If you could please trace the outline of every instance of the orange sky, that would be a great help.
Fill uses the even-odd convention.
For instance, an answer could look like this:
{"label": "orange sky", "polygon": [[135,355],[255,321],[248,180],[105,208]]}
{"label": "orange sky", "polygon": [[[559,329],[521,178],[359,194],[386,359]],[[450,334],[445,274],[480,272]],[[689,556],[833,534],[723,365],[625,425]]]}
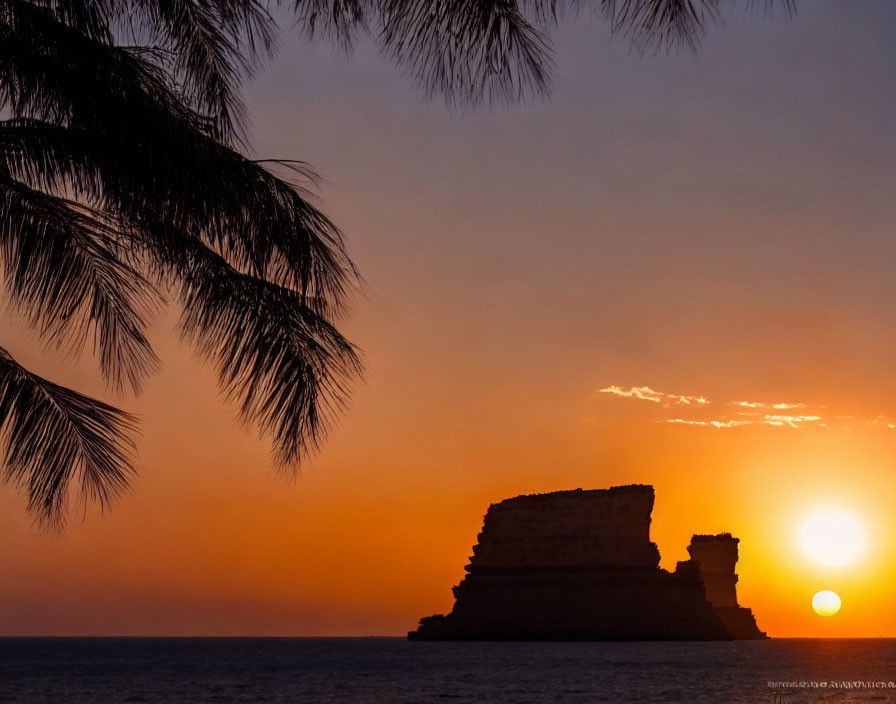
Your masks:
{"label": "orange sky", "polygon": [[[887,2],[854,4],[806,3],[795,23],[739,19],[709,40],[702,57],[640,58],[584,20],[558,34],[558,77],[552,102],[458,116],[419,100],[399,76],[362,45],[351,62],[292,38],[250,91],[258,153],[309,160],[326,176],[324,208],[343,227],[368,287],[345,330],[366,352],[369,376],[322,453],[293,484],[274,477],[265,445],[230,422],[234,411],[217,402],[213,373],[176,342],[174,313],[158,322],[153,338],[166,366],[140,398],[120,401],[142,417],[139,483],[110,515],[75,518],[61,539],[31,529],[18,496],[0,488],[0,634],[216,634],[340,635],[403,634],[422,616],[448,609],[488,503],[521,493],[642,482],[658,490],[652,532],[668,569],[683,558],[691,533],[729,531],[741,538],[739,597],[772,636],[896,636],[892,596],[896,586],[896,431],[872,420],[896,416],[896,284],[893,280],[896,164],[895,13]],[[797,536],[800,521],[821,504],[839,504],[863,517],[870,545],[856,565],[838,569],[814,566],[801,553]],[[10,316],[0,326],[4,346],[31,369],[90,393],[104,392],[90,358],[69,367],[42,351]],[[800,403],[824,419],[796,428],[760,424],[721,429],[657,421],[737,418],[737,401]],[[598,389],[638,386],[712,401],[700,409],[617,397]],[[823,588],[840,593],[844,609],[831,619],[813,614],[810,596]]]}

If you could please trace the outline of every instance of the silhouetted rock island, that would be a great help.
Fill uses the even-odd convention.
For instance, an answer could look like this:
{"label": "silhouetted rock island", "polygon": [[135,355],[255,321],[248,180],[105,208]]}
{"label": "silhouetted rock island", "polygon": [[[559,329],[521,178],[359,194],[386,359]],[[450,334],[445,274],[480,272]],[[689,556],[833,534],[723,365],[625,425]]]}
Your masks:
{"label": "silhouetted rock island", "polygon": [[463,580],[453,588],[455,603],[450,614],[426,617],[407,637],[417,640],[716,640],[767,638],[758,628],[751,610],[738,605],[736,597],[738,539],[728,534],[694,536],[688,549],[691,559],[679,562],[674,573],[659,568],[660,553],[648,535],[655,492],[650,485],[627,485],[603,490],[576,490],[519,496],[490,505]]}

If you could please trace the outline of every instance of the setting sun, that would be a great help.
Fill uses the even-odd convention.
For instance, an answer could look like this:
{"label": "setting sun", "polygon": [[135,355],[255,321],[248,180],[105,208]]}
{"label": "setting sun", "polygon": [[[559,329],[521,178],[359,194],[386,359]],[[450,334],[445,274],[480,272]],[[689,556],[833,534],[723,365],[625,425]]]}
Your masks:
{"label": "setting sun", "polygon": [[824,590],[815,594],[812,600],[812,607],[819,615],[826,616],[831,616],[839,612],[841,605],[841,599],[834,591]]}
{"label": "setting sun", "polygon": [[804,552],[812,559],[826,566],[841,567],[854,562],[864,547],[865,537],[862,525],[851,513],[838,509],[827,509],[814,514],[804,523],[801,534],[801,542]]}

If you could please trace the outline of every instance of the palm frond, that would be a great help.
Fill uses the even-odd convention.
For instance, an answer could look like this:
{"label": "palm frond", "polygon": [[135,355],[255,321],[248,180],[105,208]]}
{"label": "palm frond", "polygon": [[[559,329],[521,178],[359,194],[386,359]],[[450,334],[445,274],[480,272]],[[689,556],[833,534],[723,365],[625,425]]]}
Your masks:
{"label": "palm frond", "polygon": [[720,0],[616,0],[610,4],[611,19],[613,30],[630,37],[635,44],[644,48],[653,48],[658,51],[675,49],[682,46],[696,52],[703,36],[706,32],[708,24],[718,24],[721,20]]}
{"label": "palm frond", "polygon": [[6,107],[11,116],[45,120],[57,125],[116,133],[147,129],[160,114],[171,116],[209,134],[213,127],[212,121],[191,109],[174,90],[172,78],[159,63],[151,60],[155,53],[106,44],[89,37],[60,21],[50,12],[23,0],[0,0],[0,74],[6,79],[0,83],[0,106]]}
{"label": "palm frond", "polygon": [[[336,316],[342,309],[350,282],[356,275],[338,228],[312,205],[304,189],[275,176],[263,162],[253,161],[203,135],[192,132],[189,140],[178,141],[184,126],[175,124],[167,135],[161,118],[155,133],[116,142],[99,133],[57,127],[41,121],[16,119],[0,123],[0,164],[22,180],[45,189],[78,191],[96,206],[125,218],[127,222],[146,231],[164,259],[166,249],[180,257],[180,237],[197,237],[218,250],[238,269],[301,291],[319,307],[318,312]],[[292,175],[313,184],[316,176],[299,162],[285,164]],[[145,168],[131,169],[131,163],[142,163]],[[207,173],[216,173],[215,179],[204,178]]]}
{"label": "palm frond", "polygon": [[658,52],[669,52],[682,48],[695,52],[699,51],[702,40],[710,28],[723,25],[725,9],[733,10],[740,7],[750,12],[760,11],[769,17],[779,7],[789,18],[796,14],[796,0],[711,0],[602,0],[601,12],[609,20],[612,30],[629,37],[636,48]]}
{"label": "palm frond", "polygon": [[0,171],[33,188],[52,194],[69,194],[76,198],[85,200],[96,208],[105,204],[102,182],[99,176],[98,156],[92,145],[99,140],[95,135],[58,126],[39,120],[23,118],[15,118],[8,120],[0,120]]}
{"label": "palm frond", "polygon": [[213,0],[222,21],[243,51],[242,61],[250,65],[254,58],[267,58],[274,52],[277,43],[276,34],[278,28],[267,4],[257,0]]}
{"label": "palm frond", "polygon": [[132,461],[133,445],[128,438],[135,430],[135,420],[132,416],[102,402],[70,390],[33,374],[17,363],[5,349],[0,348],[0,432],[4,447],[3,479],[26,493],[29,512],[46,527],[59,527],[65,519],[67,500],[72,482],[78,482],[81,500],[95,502],[105,509],[126,490],[134,473]]}
{"label": "palm frond", "polygon": [[515,0],[381,0],[382,31],[379,38],[386,53],[407,71],[427,96],[440,92],[450,104],[476,104],[483,102],[513,102],[531,95],[545,95],[548,91],[552,52],[546,36],[529,22]]}
{"label": "palm frond", "polygon": [[797,0],[746,0],[746,8],[748,12],[753,12],[760,13],[765,17],[772,17],[778,12],[782,12],[786,17],[791,19],[797,15]]}
{"label": "palm frond", "polygon": [[200,112],[213,117],[213,135],[226,140],[242,135],[245,125],[245,110],[240,95],[243,76],[252,71],[260,51],[267,55],[273,47],[273,20],[261,5],[250,0],[239,2],[231,0],[137,0],[137,11],[132,22],[141,22],[149,31],[155,46],[170,47],[174,57],[174,76],[182,84],[185,98]]}
{"label": "palm frond", "polygon": [[441,94],[450,105],[462,105],[522,100],[531,95],[545,95],[548,91],[548,74],[552,65],[551,52],[546,35],[532,24],[516,0],[292,0],[299,28],[309,36],[323,35],[346,47],[350,47],[358,31],[370,33],[386,55],[411,77],[417,87],[428,97]]}
{"label": "palm frond", "polygon": [[606,11],[606,5],[615,1],[613,0],[520,0],[520,4],[524,12],[540,25],[549,25],[555,23],[568,14],[573,14],[585,9],[589,9],[598,15]]}
{"label": "palm frond", "polygon": [[[171,211],[171,199],[158,198],[159,207],[132,213],[145,231],[157,234],[172,231],[174,237],[184,234],[196,237],[214,248],[239,270],[297,290],[308,300],[314,300],[317,312],[333,317],[343,310],[351,281],[356,277],[355,268],[347,254],[341,232],[327,217],[311,204],[308,193],[301,188],[277,177],[261,163],[253,161],[210,140],[192,139],[186,148],[170,155],[167,167],[176,169],[195,186],[177,201],[178,211]],[[216,173],[216,179],[201,179],[204,173]],[[178,253],[178,242],[173,242],[174,252]]]}
{"label": "palm frond", "polygon": [[364,0],[293,0],[293,8],[298,26],[310,37],[322,35],[333,40],[338,44],[346,48],[351,47],[355,38],[355,33],[359,30],[369,30],[368,26],[372,3]]}
{"label": "palm frond", "polygon": [[113,21],[124,12],[124,3],[114,0],[32,0],[33,4],[48,9],[62,22],[95,39],[108,43],[112,42]]}
{"label": "palm frond", "polygon": [[[217,365],[224,395],[239,402],[241,419],[258,425],[273,440],[277,464],[291,471],[319,445],[334,414],[347,402],[349,381],[361,371],[356,351],[322,315],[336,314],[348,263],[338,231],[286,182],[277,178],[260,163],[254,162],[196,132],[190,132],[192,149],[171,149],[172,159],[161,160],[175,175],[164,170],[128,168],[138,156],[153,165],[141,142],[105,139],[102,134],[53,125],[42,121],[16,119],[0,124],[0,168],[35,179],[45,189],[65,188],[70,179],[98,182],[84,190],[101,194],[104,208],[129,226],[123,229],[118,222],[115,237],[129,253],[170,273],[169,280],[180,283],[184,305],[183,332]],[[238,271],[230,263],[238,259],[273,279],[287,279],[299,284],[294,291]],[[298,177],[313,180],[314,175],[297,162],[286,164]],[[244,248],[239,238],[247,228],[259,247]],[[196,183],[189,194],[176,190],[185,182]],[[215,243],[227,258],[201,244]],[[221,179],[201,178],[211,168]],[[68,294],[52,300],[72,300]],[[280,246],[285,255],[273,256]]]}
{"label": "palm frond", "polygon": [[195,241],[179,261],[184,311],[181,321],[182,334],[218,367],[220,385],[226,398],[238,402],[242,421],[256,425],[273,440],[275,463],[286,471],[294,471],[307,454],[317,449],[336,413],[344,409],[349,396],[349,382],[361,373],[362,365],[357,350],[297,292],[236,271],[223,258]]}
{"label": "palm frond", "polygon": [[[90,155],[99,170],[108,207],[138,223],[162,219],[166,231],[198,235],[234,259],[234,264],[300,289],[335,310],[353,271],[337,228],[309,202],[305,194],[209,135],[200,117],[178,102],[167,86],[164,74],[140,57],[118,47],[105,47],[59,24],[54,18],[23,10],[21,26],[33,26],[56,38],[44,42],[51,50],[35,53],[34,46],[18,51],[0,41],[0,72],[5,61],[15,80],[0,86],[0,98],[7,92],[14,114],[45,118],[56,131],[54,139],[89,145]],[[91,68],[98,63],[109,68],[100,74]],[[18,0],[0,1],[18,7]],[[73,62],[68,51],[81,57]]]}
{"label": "palm frond", "polygon": [[586,10],[608,22],[612,31],[627,37],[638,50],[673,51],[682,48],[696,52],[709,27],[723,23],[723,9],[745,5],[748,10],[762,9],[767,13],[782,5],[787,15],[795,14],[795,0],[292,0],[298,26],[310,36],[323,35],[349,47],[358,31],[370,32],[386,54],[405,70],[428,98],[440,93],[452,105],[473,105],[483,102],[516,102],[533,95],[542,96],[548,94],[553,64],[548,32],[564,15]]}
{"label": "palm frond", "polygon": [[64,25],[107,46],[112,46],[125,27],[126,33],[134,38],[144,36],[152,43],[151,56],[171,65],[172,74],[183,96],[192,107],[209,118],[215,135],[226,140],[241,134],[244,124],[244,109],[240,95],[242,79],[251,74],[260,61],[270,56],[275,45],[275,23],[267,8],[257,0],[36,0],[30,4],[46,10]]}
{"label": "palm frond", "polygon": [[69,201],[43,193],[7,177],[0,172],[0,249],[3,255],[4,279],[12,301],[37,327],[42,337],[66,345],[69,352],[77,354],[91,333],[104,376],[117,391],[127,386],[138,392],[146,376],[158,367],[158,360],[144,332],[149,314],[160,302],[160,295],[139,272],[122,260],[116,234],[98,214]]}

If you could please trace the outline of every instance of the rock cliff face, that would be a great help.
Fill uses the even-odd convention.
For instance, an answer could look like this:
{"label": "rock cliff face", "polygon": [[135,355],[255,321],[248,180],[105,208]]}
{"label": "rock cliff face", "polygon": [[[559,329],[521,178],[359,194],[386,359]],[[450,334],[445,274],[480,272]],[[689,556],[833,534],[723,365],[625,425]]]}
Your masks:
{"label": "rock cliff face", "polygon": [[490,506],[485,516],[483,528],[466,569],[469,573],[479,569],[624,566],[639,567],[657,567],[660,558],[657,546],[649,540],[649,529],[654,499],[653,487],[632,485],[602,490],[583,491],[578,490],[519,496]]}
{"label": "rock cliff face", "polygon": [[736,586],[738,579],[735,569],[738,558],[738,548],[739,540],[728,533],[714,535],[694,535],[688,548],[691,561],[697,562],[701,580],[704,585],[707,600],[711,601],[715,613],[736,639],[759,639],[767,637],[765,633],[759,630],[751,609],[739,606],[737,601]]}
{"label": "rock cliff face", "polygon": [[[744,611],[752,622],[751,611],[738,607],[734,593],[737,542],[734,538],[734,558],[719,536],[695,536],[691,560],[680,563],[673,574],[659,568],[659,551],[648,535],[655,493],[650,485],[631,485],[602,490],[573,490],[511,498],[489,507],[462,582],[453,588],[455,603],[451,614],[422,618],[418,629],[408,634],[410,639],[652,639],[711,640],[764,636],[752,623],[757,635],[746,636]],[[712,601],[704,588],[704,572],[713,584]]]}

